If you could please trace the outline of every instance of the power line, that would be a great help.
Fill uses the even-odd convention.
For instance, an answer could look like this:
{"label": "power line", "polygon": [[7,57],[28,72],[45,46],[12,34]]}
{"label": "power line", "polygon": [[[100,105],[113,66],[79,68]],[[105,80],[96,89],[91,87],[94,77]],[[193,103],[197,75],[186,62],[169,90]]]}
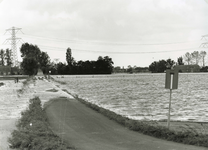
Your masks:
{"label": "power line", "polygon": [[[208,42],[203,42],[205,43],[201,43],[200,47],[204,48],[208,48]],[[207,40],[206,37],[208,37],[208,33],[207,35],[203,35],[201,39],[202,40]]]}
{"label": "power line", "polygon": [[[70,42],[79,44],[83,44],[87,42],[92,43],[104,44],[121,45],[144,45],[148,46],[155,45],[161,45],[178,44],[192,42],[194,41],[177,42],[167,43],[160,43],[150,44],[152,43],[147,44],[131,43],[117,43],[105,42],[91,41],[73,40],[57,38],[46,37],[42,36],[36,36],[27,34],[23,34],[29,37],[36,38],[53,40],[63,42]],[[74,49],[72,50],[85,52],[98,53],[103,53],[120,54],[139,54],[156,53],[164,53],[180,51],[190,50],[199,49],[197,48],[189,48],[185,49],[177,49],[173,50],[157,51],[144,51],[140,52],[136,51],[125,52],[111,51],[101,51],[97,50],[81,49]],[[59,47],[53,47],[49,46],[39,45],[45,49],[55,51],[61,51],[65,50],[65,48]],[[22,28],[15,28],[16,30],[20,29],[19,30]],[[208,35],[201,36],[204,37],[208,36]],[[20,38],[15,38],[18,39],[20,40]],[[6,30],[10,30],[12,29],[8,29]]]}
{"label": "power line", "polygon": [[53,38],[49,37],[37,36],[26,34],[24,34],[24,36],[34,38],[40,39],[44,39],[53,41],[64,42],[68,42],[66,41],[74,43],[79,42],[77,40],[73,40],[58,38]]}
{"label": "power line", "polygon": [[159,43],[127,43],[109,42],[99,41],[95,41],[79,40],[74,40],[59,38],[55,38],[49,37],[39,36],[28,34],[24,34],[24,36],[35,38],[44,39],[55,41],[64,42],[69,42],[79,44],[91,44],[106,45],[125,45],[130,46],[128,45],[133,46],[147,46],[162,45],[167,45],[180,44],[194,42],[198,42],[198,40],[192,41],[187,41],[175,42]]}
{"label": "power line", "polygon": [[[160,51],[144,51],[140,52],[136,51],[123,52],[119,51],[100,51],[96,50],[82,49],[75,49],[77,48],[71,50],[78,51],[86,52],[97,53],[104,53],[119,54],[141,54],[156,53],[163,53],[174,52],[178,51],[193,50],[198,49],[200,48],[195,48],[179,49],[170,50]],[[67,49],[60,47],[51,47],[42,45],[38,45],[48,50],[57,51],[63,51]]]}

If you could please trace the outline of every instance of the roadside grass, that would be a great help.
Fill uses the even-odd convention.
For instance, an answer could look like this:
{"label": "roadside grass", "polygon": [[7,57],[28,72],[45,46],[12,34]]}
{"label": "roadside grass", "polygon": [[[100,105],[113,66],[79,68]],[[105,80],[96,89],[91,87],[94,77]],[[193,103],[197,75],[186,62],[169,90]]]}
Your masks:
{"label": "roadside grass", "polygon": [[[175,121],[177,122],[172,122],[171,125],[171,130],[177,131],[188,132],[194,132],[195,134],[208,135],[208,123],[206,122],[191,122]],[[157,123],[162,126],[167,126],[167,119],[165,122],[165,120],[163,121],[158,121]]]}
{"label": "roadside grass", "polygon": [[170,130],[166,127],[161,125],[155,121],[145,121],[133,120],[121,115],[115,113],[111,111],[98,106],[89,102],[85,101],[85,100],[78,97],[78,95],[74,95],[70,93],[65,89],[62,90],[64,91],[71,95],[76,99],[92,109],[102,114],[107,117],[111,120],[113,120],[122,125],[130,129],[131,130],[135,131],[158,138],[185,144],[193,145],[198,146],[208,147],[208,134],[204,134],[207,132],[199,132],[195,129],[188,125],[187,126],[187,127],[182,128],[179,130]]}
{"label": "roadside grass", "polygon": [[55,79],[52,77],[51,78],[53,81],[63,85],[68,84],[66,82]]}
{"label": "roadside grass", "polygon": [[21,118],[17,121],[16,126],[17,129],[12,132],[10,138],[8,138],[8,142],[10,143],[10,148],[14,149],[35,150],[41,149],[42,150],[70,150],[75,149],[71,146],[69,146],[61,140],[61,138],[54,134],[47,121],[47,117],[45,111],[42,107],[40,99],[37,97],[34,98],[29,100],[29,105],[27,109],[25,111],[21,112]]}
{"label": "roadside grass", "polygon": [[23,83],[22,88],[17,90],[17,91],[19,94],[23,94],[24,92],[28,87],[30,83],[34,83],[35,82],[35,78],[29,77],[22,82]]}

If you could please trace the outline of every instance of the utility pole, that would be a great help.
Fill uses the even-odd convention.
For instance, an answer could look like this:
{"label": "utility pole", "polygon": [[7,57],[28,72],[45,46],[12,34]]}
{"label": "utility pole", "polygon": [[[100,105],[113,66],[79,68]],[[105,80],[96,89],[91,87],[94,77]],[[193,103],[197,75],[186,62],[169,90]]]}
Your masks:
{"label": "utility pole", "polygon": [[17,48],[17,45],[20,41],[21,43],[21,38],[16,37],[16,33],[19,31],[21,31],[23,33],[21,30],[21,28],[12,27],[8,29],[7,28],[5,33],[9,32],[11,35],[11,37],[5,40],[7,41],[3,42],[6,44],[10,43],[8,44],[11,44],[12,55],[11,57],[13,65],[13,66],[17,66],[18,64]]}
{"label": "utility pole", "polygon": [[[202,40],[207,41],[202,43],[201,44],[199,47],[202,48],[208,48],[208,42],[206,38],[207,36],[208,38],[208,33],[207,35],[203,35],[201,39]],[[207,53],[205,52],[207,51],[202,51],[200,52],[202,59],[203,63],[203,67],[205,67],[205,57]]]}
{"label": "utility pole", "polygon": [[203,43],[199,46],[203,48],[208,48],[208,42],[206,38],[207,36],[208,38],[208,33],[207,35],[203,35],[201,39],[201,40],[205,40],[207,41]]}

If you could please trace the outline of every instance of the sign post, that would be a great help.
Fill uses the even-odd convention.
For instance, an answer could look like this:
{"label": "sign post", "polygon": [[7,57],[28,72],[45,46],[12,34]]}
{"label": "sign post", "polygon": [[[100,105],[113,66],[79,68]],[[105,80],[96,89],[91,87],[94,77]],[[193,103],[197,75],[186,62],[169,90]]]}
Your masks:
{"label": "sign post", "polygon": [[170,69],[166,70],[165,88],[167,89],[170,89],[170,93],[169,108],[168,117],[167,126],[169,130],[170,124],[170,115],[171,105],[172,91],[173,89],[177,89],[178,87],[178,70],[171,70]]}
{"label": "sign post", "polygon": [[171,103],[171,99],[172,93],[172,89],[170,89],[170,94],[169,107],[168,119],[167,126],[169,130],[170,124],[170,117]]}

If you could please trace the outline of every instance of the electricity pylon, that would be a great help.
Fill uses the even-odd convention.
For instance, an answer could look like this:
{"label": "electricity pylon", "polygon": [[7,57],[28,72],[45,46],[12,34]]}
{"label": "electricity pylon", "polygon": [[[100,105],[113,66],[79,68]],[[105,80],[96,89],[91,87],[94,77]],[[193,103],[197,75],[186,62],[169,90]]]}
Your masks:
{"label": "electricity pylon", "polygon": [[208,33],[207,35],[203,35],[201,39],[202,40],[206,40],[207,42],[202,43],[200,46],[200,47],[204,48],[208,48],[208,41],[207,41],[206,37],[208,37]]}
{"label": "electricity pylon", "polygon": [[7,43],[11,44],[12,55],[11,57],[12,61],[12,65],[15,66],[19,65],[18,64],[17,48],[17,45],[20,41],[21,43],[21,38],[16,37],[16,33],[19,31],[21,31],[23,33],[21,30],[21,28],[12,27],[8,29],[7,28],[5,33],[8,32],[11,34],[11,37],[5,40],[7,41],[3,42],[6,44],[9,44]]}

